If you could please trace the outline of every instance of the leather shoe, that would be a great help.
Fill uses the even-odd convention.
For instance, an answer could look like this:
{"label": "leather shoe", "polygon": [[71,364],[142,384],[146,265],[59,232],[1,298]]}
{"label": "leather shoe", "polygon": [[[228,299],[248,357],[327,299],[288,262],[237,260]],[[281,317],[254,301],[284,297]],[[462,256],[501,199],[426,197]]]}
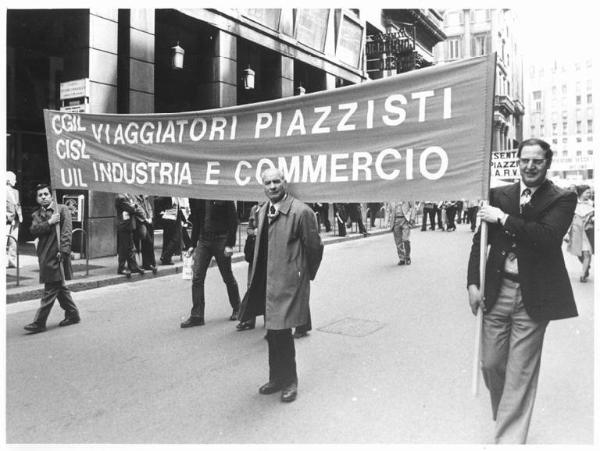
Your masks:
{"label": "leather shoe", "polygon": [[139,273],[142,277],[145,273],[144,269],[140,268],[138,268],[132,272]]}
{"label": "leather shoe", "polygon": [[404,265],[407,263],[403,260],[400,260],[398,263],[398,265]]}
{"label": "leather shoe", "polygon": [[202,326],[206,323],[205,322],[203,318],[190,317],[185,321],[180,324],[181,329],[182,328],[186,328],[198,326]]}
{"label": "leather shoe", "polygon": [[153,265],[149,265],[141,267],[145,270],[152,271],[153,274],[156,274],[157,272],[157,268]]}
{"label": "leather shoe", "polygon": [[68,326],[74,324],[76,324],[80,322],[80,318],[78,317],[70,317],[63,319],[59,324],[60,327]]}
{"label": "leather shoe", "polygon": [[45,325],[41,325],[37,323],[32,323],[25,326],[24,327],[25,330],[32,333],[37,333],[42,332],[46,330],[46,326]]}
{"label": "leather shoe", "polygon": [[250,330],[255,328],[255,322],[251,321],[243,321],[245,322],[240,322],[236,327],[237,330],[240,331]]}
{"label": "leather shoe", "polygon": [[124,275],[127,277],[130,277],[131,275],[131,271],[128,269],[122,269],[117,271],[117,274]]}
{"label": "leather shoe", "polygon": [[275,393],[281,390],[281,386],[278,383],[270,381],[265,384],[259,388],[259,392],[260,394],[267,395]]}
{"label": "leather shoe", "polygon": [[295,400],[297,396],[297,383],[295,382],[286,387],[282,390],[281,399],[282,402],[291,402]]}
{"label": "leather shoe", "polygon": [[234,321],[238,319],[238,310],[236,310],[234,309],[229,319],[230,321]]}

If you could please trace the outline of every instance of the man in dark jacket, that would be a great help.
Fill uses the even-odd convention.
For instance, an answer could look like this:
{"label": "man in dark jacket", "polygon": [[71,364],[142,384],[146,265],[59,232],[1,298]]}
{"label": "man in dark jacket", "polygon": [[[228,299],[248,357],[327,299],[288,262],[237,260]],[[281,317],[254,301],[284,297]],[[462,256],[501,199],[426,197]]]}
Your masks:
{"label": "man in dark jacket", "polygon": [[233,201],[190,199],[190,204],[192,228],[191,246],[188,250],[188,255],[194,254],[192,286],[192,297],[193,305],[190,317],[180,324],[182,328],[204,325],[205,295],[204,286],[207,270],[213,256],[216,261],[221,275],[226,286],[230,304],[233,310],[230,317],[232,321],[237,319],[240,303],[239,289],[232,271],[231,260],[234,250],[238,223],[237,212]]}
{"label": "man in dark jacket", "polygon": [[32,214],[32,224],[29,232],[38,239],[36,251],[38,257],[40,272],[39,281],[44,284],[44,291],[40,307],[36,313],[33,323],[25,326],[24,329],[34,334],[46,330],[46,322],[55,300],[58,299],[60,305],[65,311],[65,317],[58,326],[66,326],[80,322],[80,317],[78,309],[72,299],[70,290],[65,284],[65,280],[70,280],[72,276],[72,269],[70,260],[72,236],[72,220],[70,210],[64,205],[58,204],[53,200],[49,184],[38,184],[36,188],[36,201],[41,207]]}
{"label": "man in dark jacket", "polygon": [[475,315],[479,307],[483,309],[482,371],[486,385],[490,391],[496,443],[525,443],[532,414],[539,372],[543,339],[548,321],[577,316],[577,311],[561,248],[563,238],[571,222],[577,201],[576,194],[559,188],[545,178],[552,159],[552,151],[547,143],[538,139],[529,139],[522,142],[518,149],[521,182],[491,190],[490,205],[481,207],[479,217],[489,224],[488,242],[490,246],[485,275],[485,292],[481,294],[479,270],[480,240],[481,228],[474,236],[468,267],[468,290],[470,307]]}
{"label": "man in dark jacket", "polygon": [[269,381],[259,388],[259,393],[266,395],[282,391],[281,401],[290,402],[296,399],[298,382],[296,368],[294,339],[291,332],[292,328],[308,324],[309,310],[310,281],[314,280],[323,255],[323,244],[319,235],[316,216],[308,206],[287,193],[287,184],[281,171],[276,169],[267,169],[261,176],[268,202],[261,206],[257,214],[258,224],[250,284],[240,315],[242,321],[248,320],[257,315],[265,315],[267,334],[269,361]]}
{"label": "man in dark jacket", "polygon": [[143,214],[136,205],[132,198],[127,194],[118,194],[115,199],[115,205],[117,216],[117,240],[118,262],[118,268],[117,273],[129,276],[134,272],[144,275],[144,270],[139,267],[136,260],[134,249],[133,234],[136,228],[136,216]]}

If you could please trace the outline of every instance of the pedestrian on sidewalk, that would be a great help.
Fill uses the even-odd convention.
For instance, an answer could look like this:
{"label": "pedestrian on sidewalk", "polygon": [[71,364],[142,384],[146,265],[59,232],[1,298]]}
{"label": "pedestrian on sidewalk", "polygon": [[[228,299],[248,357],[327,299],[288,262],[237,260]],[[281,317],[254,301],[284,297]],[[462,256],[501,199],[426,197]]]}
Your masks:
{"label": "pedestrian on sidewalk", "polygon": [[417,211],[412,202],[408,201],[398,201],[390,204],[390,212],[391,228],[393,235],[399,259],[398,265],[411,265],[411,254],[410,231],[415,225]]}
{"label": "pedestrian on sidewalk", "polygon": [[118,266],[117,273],[130,277],[132,272],[144,275],[144,270],[139,267],[135,257],[133,235],[138,221],[136,217],[144,213],[140,212],[133,199],[129,194],[119,193],[115,198],[115,207],[117,215],[117,238]]}
{"label": "pedestrian on sidewalk", "polygon": [[140,195],[132,196],[136,206],[135,220],[136,218],[136,227],[134,231],[134,241],[135,247],[140,249],[142,257],[142,269],[151,271],[156,274],[156,263],[154,247],[154,230],[153,219],[154,215],[153,206],[153,196]]}
{"label": "pedestrian on sidewalk", "polygon": [[40,270],[39,281],[44,284],[44,291],[40,307],[35,314],[34,321],[23,328],[32,333],[43,332],[46,328],[46,322],[55,300],[58,299],[59,304],[65,312],[65,318],[59,323],[60,327],[80,323],[80,313],[72,299],[70,291],[64,281],[72,279],[71,254],[72,232],[72,220],[70,210],[64,205],[56,203],[53,199],[50,186],[46,184],[37,184],[36,189],[36,201],[41,207],[32,214],[32,224],[29,231],[38,241],[36,248]]}
{"label": "pedestrian on sidewalk", "polygon": [[231,258],[234,252],[238,222],[237,211],[233,201],[190,199],[190,204],[192,228],[191,245],[187,251],[188,258],[193,254],[192,299],[193,304],[189,318],[180,324],[181,328],[186,328],[205,325],[205,297],[204,283],[209,265],[214,256],[220,273],[227,288],[229,302],[233,310],[229,319],[233,321],[237,319],[240,303],[239,287],[232,271]]}
{"label": "pedestrian on sidewalk", "polygon": [[423,202],[423,209],[422,218],[421,231],[427,231],[427,220],[429,219],[430,226],[428,230],[435,230],[436,204],[433,202],[428,200]]}
{"label": "pedestrian on sidewalk", "polygon": [[287,184],[282,172],[277,169],[268,169],[262,173],[261,178],[268,201],[258,210],[258,224],[254,260],[249,290],[246,294],[239,318],[244,321],[258,315],[265,315],[267,331],[269,371],[269,381],[259,388],[259,393],[265,395],[282,391],[281,398],[282,403],[296,400],[298,381],[295,356],[295,347],[291,329],[307,323],[310,281],[314,280],[323,255],[323,244],[319,235],[316,217],[310,207],[296,199],[287,192]]}
{"label": "pedestrian on sidewalk", "polygon": [[594,252],[594,206],[591,200],[591,188],[587,185],[580,185],[575,188],[578,195],[578,200],[573,220],[565,241],[568,241],[567,251],[578,258],[582,265],[582,272],[579,280],[583,283],[587,282],[590,270],[592,256]]}
{"label": "pedestrian on sidewalk", "polygon": [[[246,290],[250,287],[250,280],[253,264],[255,245],[256,241],[257,217],[258,211],[264,202],[262,202],[252,206],[249,215],[246,241],[244,247],[244,256],[245,260],[248,264],[247,279],[247,283]],[[254,329],[256,324],[256,316],[255,316],[245,321],[240,321],[236,326],[237,331],[242,331]]]}
{"label": "pedestrian on sidewalk", "polygon": [[10,237],[7,242],[7,268],[16,268],[16,259],[19,231],[19,225],[23,222],[22,211],[19,196],[19,191],[15,189],[16,181],[16,175],[11,171],[7,171],[6,176],[6,203],[7,209],[6,216],[7,232]]}
{"label": "pedestrian on sidewalk", "polygon": [[[491,189],[489,204],[482,206],[479,215],[482,221],[488,222],[488,242],[491,246],[487,261],[485,279],[485,293],[481,292],[479,270],[481,228],[474,236],[468,267],[468,293],[470,307],[474,315],[480,307],[483,311],[481,363],[484,380],[491,396],[492,414],[495,421],[495,442],[502,444],[526,444],[536,393],[544,334],[549,321],[577,316],[577,310],[561,247],[564,236],[571,222],[577,201],[575,193],[559,188],[546,178],[552,159],[552,151],[549,144],[539,139],[529,139],[522,142],[518,148],[519,165],[521,180],[514,184]],[[576,369],[569,369],[576,378]]]}
{"label": "pedestrian on sidewalk", "polygon": [[160,258],[161,265],[174,265],[172,259],[173,255],[180,255],[181,251],[182,237],[182,225],[186,220],[181,210],[180,205],[185,200],[177,197],[157,197],[154,204],[155,218],[154,224],[161,224],[163,232],[163,237],[162,250]]}

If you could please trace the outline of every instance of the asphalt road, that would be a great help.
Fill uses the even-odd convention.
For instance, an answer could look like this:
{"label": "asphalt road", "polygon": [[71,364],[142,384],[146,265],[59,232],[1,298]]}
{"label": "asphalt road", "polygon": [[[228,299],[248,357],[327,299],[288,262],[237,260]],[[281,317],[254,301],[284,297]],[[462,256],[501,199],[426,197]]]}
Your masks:
{"label": "asphalt road", "polygon": [[[57,328],[63,312],[55,305],[45,333],[27,336],[21,327],[31,321],[37,301],[7,308],[6,371],[6,438],[8,443],[263,443],[491,444],[493,427],[487,394],[482,382],[479,397],[471,396],[471,372],[475,321],[466,304],[466,265],[472,234],[461,225],[456,233],[413,231],[413,265],[398,267],[391,234],[326,246],[323,264],[311,289],[312,333],[296,343],[299,384],[299,398],[292,404],[281,404],[278,395],[261,396],[256,389],[268,379],[267,349],[261,317],[253,331],[236,332],[218,269],[210,268],[207,280],[206,326],[187,329],[178,327],[191,308],[191,284],[179,275],[74,293],[83,317],[79,325]],[[580,314],[578,318],[554,322],[547,329],[537,400],[528,443],[545,444],[593,444],[593,283],[579,284],[577,260],[568,254],[567,258]],[[243,295],[247,265],[239,262],[234,270]]]}

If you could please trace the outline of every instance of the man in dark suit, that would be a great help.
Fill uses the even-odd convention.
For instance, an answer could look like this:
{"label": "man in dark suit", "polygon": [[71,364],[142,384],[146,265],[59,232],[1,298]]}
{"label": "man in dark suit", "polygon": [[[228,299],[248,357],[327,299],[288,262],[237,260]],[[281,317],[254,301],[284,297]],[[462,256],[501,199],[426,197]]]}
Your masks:
{"label": "man in dark suit", "polygon": [[36,201],[41,207],[32,213],[31,234],[39,240],[36,249],[40,268],[39,277],[40,283],[44,283],[44,290],[40,307],[36,312],[34,321],[23,328],[31,333],[38,333],[46,330],[46,322],[56,298],[65,312],[65,318],[59,323],[61,327],[79,323],[80,319],[79,311],[72,298],[70,289],[66,286],[65,281],[72,279],[71,253],[72,235],[72,222],[71,213],[67,207],[54,201],[49,184],[37,184],[36,189]]}
{"label": "man in dark suit", "polygon": [[490,246],[485,275],[485,293],[481,294],[479,273],[480,229],[474,236],[468,267],[468,291],[471,310],[475,315],[479,307],[483,309],[483,324],[481,364],[485,383],[490,392],[493,417],[496,422],[495,431],[495,443],[525,443],[531,418],[537,385],[544,334],[548,321],[577,316],[577,311],[561,248],[563,238],[571,222],[577,199],[574,193],[559,188],[545,178],[553,155],[549,144],[539,139],[529,139],[522,142],[518,149],[521,182],[490,190],[490,206],[483,206],[478,215],[489,224],[488,242]]}

